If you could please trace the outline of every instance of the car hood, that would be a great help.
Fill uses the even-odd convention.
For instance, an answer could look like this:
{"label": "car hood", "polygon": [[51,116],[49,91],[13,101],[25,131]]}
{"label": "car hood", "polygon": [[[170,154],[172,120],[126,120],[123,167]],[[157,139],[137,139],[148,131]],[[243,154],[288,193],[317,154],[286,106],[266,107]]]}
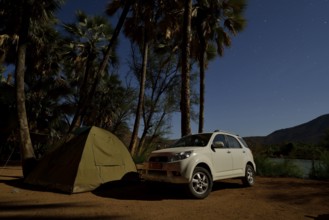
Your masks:
{"label": "car hood", "polygon": [[195,146],[192,146],[188,147],[183,147],[167,148],[163,149],[154,151],[151,153],[154,154],[169,153],[173,154],[182,152],[187,151],[195,151],[201,148],[205,148],[206,147]]}

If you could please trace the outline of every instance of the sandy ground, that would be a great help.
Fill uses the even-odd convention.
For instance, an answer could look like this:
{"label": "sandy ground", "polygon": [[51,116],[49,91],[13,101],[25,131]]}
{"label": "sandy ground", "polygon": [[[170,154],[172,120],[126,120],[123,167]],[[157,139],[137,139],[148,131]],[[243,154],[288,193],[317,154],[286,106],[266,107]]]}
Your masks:
{"label": "sandy ground", "polygon": [[59,193],[43,191],[42,189],[27,187],[21,182],[22,172],[19,166],[0,167],[0,219],[110,219],[231,219],[266,219],[285,220],[290,219],[329,220],[329,182],[317,181],[289,178],[267,178],[257,177],[255,186],[250,188],[244,188],[239,180],[232,180],[216,182],[210,196],[203,200],[190,199],[185,193],[184,188],[168,184],[150,185],[143,183],[128,184],[114,183],[107,184],[92,192],[68,195]]}

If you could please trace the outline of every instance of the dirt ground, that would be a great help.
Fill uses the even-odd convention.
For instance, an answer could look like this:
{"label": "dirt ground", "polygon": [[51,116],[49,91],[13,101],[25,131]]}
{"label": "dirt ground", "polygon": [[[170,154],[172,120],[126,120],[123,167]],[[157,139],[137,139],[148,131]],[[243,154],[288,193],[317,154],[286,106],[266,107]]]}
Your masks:
{"label": "dirt ground", "polygon": [[210,196],[203,200],[197,200],[187,197],[182,187],[165,184],[155,186],[143,183],[128,184],[114,183],[107,184],[92,192],[68,195],[59,193],[43,191],[42,189],[27,187],[22,182],[22,172],[20,167],[14,166],[0,167],[0,219],[88,219],[92,220],[97,219],[193,219],[266,219],[285,220],[290,219],[329,220],[329,182],[318,181],[289,178],[268,178],[256,177],[256,186],[249,188],[244,188],[239,180],[231,180],[216,182]]}

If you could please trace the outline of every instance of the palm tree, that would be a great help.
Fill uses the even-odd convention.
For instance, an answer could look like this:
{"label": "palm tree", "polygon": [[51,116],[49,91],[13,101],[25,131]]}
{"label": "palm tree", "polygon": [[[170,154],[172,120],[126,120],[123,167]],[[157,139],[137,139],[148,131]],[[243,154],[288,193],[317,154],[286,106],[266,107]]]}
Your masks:
{"label": "palm tree", "polygon": [[34,166],[35,156],[31,140],[25,104],[25,92],[24,87],[25,69],[26,65],[25,61],[26,57],[26,50],[29,42],[29,38],[31,35],[30,28],[32,24],[35,25],[45,22],[54,16],[54,12],[59,8],[62,1],[58,0],[44,1],[46,0],[36,1],[26,0],[18,2],[9,0],[3,0],[1,2],[1,8],[4,8],[2,15],[8,23],[3,26],[10,34],[17,33],[19,40],[17,50],[17,59],[15,71],[16,79],[16,93],[18,117],[19,122],[20,144],[23,172],[25,178]]}
{"label": "palm tree", "polygon": [[199,46],[198,56],[200,71],[200,99],[199,122],[199,133],[203,132],[204,120],[205,75],[206,61],[211,57],[207,56],[208,45],[213,43],[217,44],[217,53],[221,56],[223,56],[224,48],[231,46],[231,35],[235,36],[238,32],[242,31],[245,26],[246,22],[242,15],[246,6],[245,0],[233,0],[219,1],[215,0],[211,1],[198,0],[194,8],[196,16],[192,18],[194,27],[198,38]]}
{"label": "palm tree", "polygon": [[34,24],[30,30],[33,32],[28,49],[32,53],[28,53],[26,57],[26,65],[25,78],[26,108],[29,121],[29,128],[31,135],[32,143],[40,149],[41,146],[49,146],[53,141],[58,140],[59,136],[63,134],[67,129],[67,125],[62,118],[66,115],[65,114],[62,101],[71,91],[68,83],[61,77],[61,65],[62,61],[61,56],[61,51],[62,47],[60,34],[55,28],[55,20],[36,26]]}
{"label": "palm tree", "polygon": [[[104,76],[104,73],[108,65],[111,55],[113,55],[113,49],[117,41],[120,32],[126,17],[130,9],[133,0],[127,0],[123,3],[119,0],[114,0],[107,5],[106,11],[109,16],[113,15],[116,11],[118,9],[122,6],[123,8],[121,15],[115,29],[114,30],[111,37],[108,41],[108,45],[104,51],[104,55],[97,69],[94,69],[93,82],[91,83],[87,93],[81,90],[83,97],[79,100],[79,104],[68,133],[74,130],[80,126],[86,113],[87,108],[87,104],[91,102],[97,89],[99,83],[102,76]],[[89,76],[85,77],[85,81],[84,85],[86,85],[88,77]],[[92,57],[88,60],[91,61]],[[90,73],[85,72],[88,74]]]}
{"label": "palm tree", "polygon": [[[145,84],[147,68],[148,54],[149,46],[154,38],[156,31],[157,14],[158,13],[157,8],[159,3],[163,3],[160,1],[146,0],[137,0],[133,1],[130,1],[131,5],[131,15],[127,17],[124,26],[124,32],[127,37],[131,39],[131,41],[137,44],[142,52],[142,63],[139,76],[138,75],[139,87],[139,93],[135,121],[130,144],[129,145],[129,149],[132,155],[136,153],[138,134],[144,99]],[[128,1],[123,1],[127,3]],[[117,7],[116,10],[120,8]]]}
{"label": "palm tree", "polygon": [[[179,78],[177,64],[177,55],[168,51],[165,53],[158,53],[156,46],[153,45],[150,49],[150,55],[152,58],[148,63],[148,73],[146,77],[145,96],[145,100],[143,106],[143,112],[142,117],[144,126],[137,149],[139,156],[145,153],[145,151],[150,148],[145,146],[146,140],[149,144],[146,146],[151,146],[153,140],[157,137],[159,137],[166,132],[169,115],[180,108],[176,105],[180,102],[175,97],[174,92],[177,92],[177,88],[179,88]],[[139,72],[139,63],[134,63],[134,71]],[[137,59],[134,56],[133,58],[134,62]]]}
{"label": "palm tree", "polygon": [[[75,113],[68,133],[69,133],[77,128],[81,125],[95,93],[99,80],[100,80],[97,75],[97,67],[100,65],[103,53],[107,45],[108,40],[110,39],[113,32],[111,27],[108,23],[106,18],[99,16],[89,17],[84,13],[78,10],[76,17],[76,23],[68,24],[63,24],[64,30],[70,35],[65,39],[64,46],[64,56],[68,58],[68,61],[65,66],[66,67],[67,75],[72,82],[76,82],[78,103],[77,104]],[[113,52],[110,55],[114,58],[115,56]],[[110,59],[112,62],[116,59]]]}
{"label": "palm tree", "polygon": [[[117,39],[121,30],[128,13],[132,4],[135,0],[125,0],[123,4],[124,4],[123,9],[117,24],[115,28],[111,38],[110,39],[102,60],[100,65],[96,73],[95,79],[91,87],[91,89],[89,93],[87,98],[88,102],[92,99],[95,93],[101,77],[104,76],[104,73],[109,61],[110,57],[111,56],[113,52],[112,51],[117,41]],[[120,7],[122,1],[118,0],[113,0],[112,2],[108,4],[106,11],[108,15],[112,15],[116,12],[116,8]]]}
{"label": "palm tree", "polygon": [[190,120],[190,64],[189,60],[190,56],[191,34],[192,7],[192,0],[185,0],[184,3],[183,30],[182,49],[182,63],[181,84],[182,82],[181,89],[181,136],[185,136],[191,133]]}
{"label": "palm tree", "polygon": [[102,75],[106,67],[106,66],[111,54],[111,50],[112,50],[115,43],[124,24],[126,18],[130,10],[131,6],[135,0],[123,0],[125,1],[119,0],[113,0],[112,2],[107,5],[106,13],[110,16],[111,16],[121,7],[123,7],[121,14],[115,29],[110,40],[106,50],[105,55],[99,68],[97,74],[97,76]]}
{"label": "palm tree", "polygon": [[145,1],[141,0],[140,1],[136,1],[132,8],[132,16],[128,18],[125,24],[125,35],[131,39],[134,42],[141,47],[142,55],[142,64],[139,76],[139,93],[135,121],[130,144],[129,147],[131,154],[134,155],[137,153],[137,140],[140,123],[144,101],[145,85],[146,79],[148,58],[149,48],[150,43],[154,40],[156,32],[156,24],[157,20],[156,15],[157,5],[158,1],[149,0]]}

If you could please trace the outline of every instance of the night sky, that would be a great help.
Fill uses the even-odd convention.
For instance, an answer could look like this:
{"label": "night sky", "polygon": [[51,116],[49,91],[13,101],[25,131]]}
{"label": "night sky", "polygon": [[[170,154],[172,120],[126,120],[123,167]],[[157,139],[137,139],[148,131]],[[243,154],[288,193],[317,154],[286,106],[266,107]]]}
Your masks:
{"label": "night sky", "polygon": [[[205,130],[210,131],[221,129],[231,131],[244,136],[262,136],[267,135],[276,130],[295,126],[309,121],[321,115],[329,113],[329,41],[329,0],[249,0],[245,16],[248,22],[247,26],[244,31],[232,39],[232,48],[226,49],[223,57],[218,58],[209,64],[206,74]],[[74,10],[80,9],[91,15],[99,15],[104,14],[104,9],[109,0],[69,0],[59,13],[60,18],[67,22],[74,22]],[[176,114],[173,119],[172,124],[173,128],[171,138],[176,138],[180,136],[180,114]],[[119,55],[123,66],[129,51],[126,45],[120,44]],[[197,123],[192,123],[192,133],[198,132]],[[119,74],[126,75],[124,67]]]}

